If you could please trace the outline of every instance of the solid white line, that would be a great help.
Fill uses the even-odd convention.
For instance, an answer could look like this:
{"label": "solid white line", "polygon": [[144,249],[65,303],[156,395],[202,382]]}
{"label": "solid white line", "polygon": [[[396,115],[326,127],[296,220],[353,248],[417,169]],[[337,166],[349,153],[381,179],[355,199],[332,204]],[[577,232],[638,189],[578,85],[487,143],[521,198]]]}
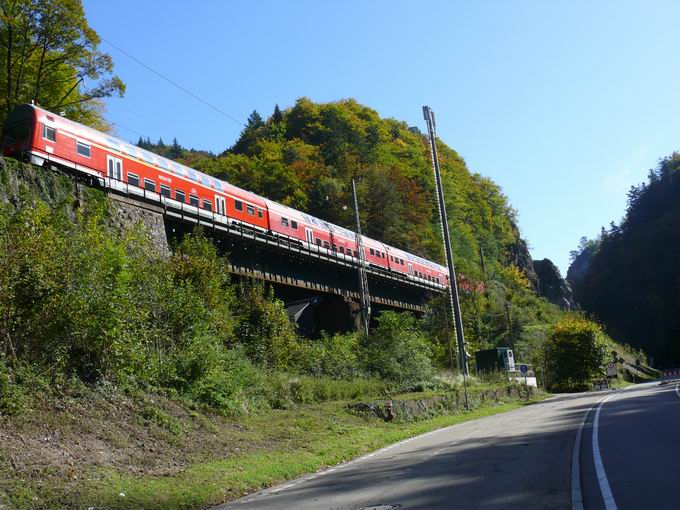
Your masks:
{"label": "solid white line", "polygon": [[676,383],[676,387],[675,390],[676,394],[680,399],[680,383],[678,383],[677,385]]}
{"label": "solid white line", "polygon": [[617,510],[617,506],[610,488],[602,460],[599,447],[599,430],[598,430],[600,414],[603,404],[617,393],[613,393],[600,402],[595,413],[592,436],[592,447],[595,466],[600,489],[603,497],[606,510]]}
{"label": "solid white line", "polygon": [[571,498],[572,510],[583,510],[583,502],[580,478],[580,449],[583,431],[584,427],[593,408],[605,398],[604,396],[603,399],[601,399],[592,405],[585,414],[579,425],[576,436],[573,449],[572,457],[571,490]]}

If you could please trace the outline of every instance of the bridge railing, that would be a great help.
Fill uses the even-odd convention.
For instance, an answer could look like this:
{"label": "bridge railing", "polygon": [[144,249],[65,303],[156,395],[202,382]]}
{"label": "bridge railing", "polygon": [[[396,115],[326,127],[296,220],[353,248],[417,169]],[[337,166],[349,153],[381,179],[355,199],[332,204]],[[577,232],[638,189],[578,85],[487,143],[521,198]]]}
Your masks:
{"label": "bridge railing", "polygon": [[[230,234],[234,234],[291,251],[304,254],[316,258],[322,258],[332,263],[358,268],[359,259],[353,256],[340,253],[331,249],[316,245],[303,242],[298,239],[274,233],[256,226],[247,224],[237,219],[175,200],[160,193],[143,188],[112,177],[99,177],[100,185],[116,193],[124,195],[132,199],[137,199],[160,206],[165,214],[182,220],[200,224],[210,228]],[[436,292],[442,292],[447,288],[440,284],[419,278],[405,275],[376,266],[368,265],[367,273]]]}

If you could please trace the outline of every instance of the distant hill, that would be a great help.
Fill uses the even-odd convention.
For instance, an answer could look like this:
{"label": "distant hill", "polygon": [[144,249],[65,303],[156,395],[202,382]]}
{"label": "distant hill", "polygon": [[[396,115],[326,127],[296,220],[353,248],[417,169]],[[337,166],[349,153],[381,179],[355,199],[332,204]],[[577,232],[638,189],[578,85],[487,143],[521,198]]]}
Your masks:
{"label": "distant hill", "polygon": [[680,154],[674,153],[660,161],[656,169],[650,171],[648,182],[629,189],[626,215],[620,225],[611,224],[595,241],[582,240],[580,248],[572,254],[573,262],[568,274],[576,299],[583,308],[603,321],[614,339],[644,350],[654,357],[655,363],[660,366],[680,365],[680,263]]}

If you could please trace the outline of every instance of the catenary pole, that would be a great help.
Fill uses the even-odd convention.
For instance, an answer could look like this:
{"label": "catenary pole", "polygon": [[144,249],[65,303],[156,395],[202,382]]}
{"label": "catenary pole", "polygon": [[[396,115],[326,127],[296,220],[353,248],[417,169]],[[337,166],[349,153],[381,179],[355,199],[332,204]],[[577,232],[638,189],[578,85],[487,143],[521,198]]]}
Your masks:
{"label": "catenary pole", "polygon": [[451,246],[447,217],[436,144],[436,127],[433,111],[427,106],[423,106],[423,113],[428,129],[431,155],[436,185],[439,213],[449,273],[449,290],[450,302],[454,320],[454,326],[457,342],[457,349],[458,365],[463,375],[465,383],[468,372],[467,357],[465,347],[465,341],[459,299],[457,281]]}
{"label": "catenary pole", "polygon": [[370,299],[367,282],[366,271],[365,252],[363,247],[359,212],[355,181],[356,180],[352,179],[352,188],[354,209],[356,221],[356,243],[359,256],[359,266],[358,270],[361,307],[361,315],[365,333],[368,337],[369,329],[371,310]]}

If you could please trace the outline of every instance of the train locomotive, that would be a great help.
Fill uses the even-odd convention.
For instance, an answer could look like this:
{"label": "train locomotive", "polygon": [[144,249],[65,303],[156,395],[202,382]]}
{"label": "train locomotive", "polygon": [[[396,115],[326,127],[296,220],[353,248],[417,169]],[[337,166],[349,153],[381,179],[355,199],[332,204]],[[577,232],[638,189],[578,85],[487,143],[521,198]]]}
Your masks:
{"label": "train locomotive", "polygon": [[[17,105],[8,116],[3,129],[2,142],[2,154],[39,165],[54,165],[75,173],[111,190],[139,196],[162,203],[168,209],[187,211],[199,216],[211,218],[218,223],[243,226],[266,233],[352,263],[359,264],[359,255],[355,232],[278,203],[155,154],[119,139],[30,104]],[[405,278],[437,288],[448,287],[448,272],[446,267],[362,235],[365,260],[369,267],[398,274]]]}

